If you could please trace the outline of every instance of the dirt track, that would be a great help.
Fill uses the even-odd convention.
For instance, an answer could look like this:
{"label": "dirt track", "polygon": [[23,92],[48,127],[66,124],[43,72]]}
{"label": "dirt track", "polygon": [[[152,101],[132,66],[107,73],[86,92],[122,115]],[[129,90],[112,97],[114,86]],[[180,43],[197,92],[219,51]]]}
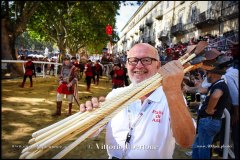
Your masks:
{"label": "dirt track", "polygon": [[[24,89],[17,86],[22,83],[22,78],[14,79],[8,79],[2,80],[2,153],[1,157],[4,159],[18,159],[23,148],[27,146],[33,132],[37,131],[65,118],[68,110],[67,98],[63,102],[62,116],[58,118],[54,118],[50,115],[55,111],[56,103],[56,89],[58,84],[56,77],[50,77],[44,78],[38,77],[33,79],[33,88],[29,88],[29,80],[28,78]],[[97,139],[87,139],[63,158],[66,159],[104,159],[108,158],[105,148],[103,150],[105,132],[102,132]],[[79,83],[79,94],[80,102],[84,102],[92,97],[105,96],[111,89],[111,83],[104,77],[100,79],[100,85],[98,86],[92,84],[91,89],[92,92],[85,92],[86,87],[82,78]],[[190,150],[188,149],[182,149],[177,146],[174,154],[174,158],[187,159],[192,158],[187,156],[183,153]],[[40,158],[48,159],[52,157],[62,150],[63,147],[67,146],[66,142],[62,146],[53,149],[42,157]],[[73,114],[79,111],[79,109],[75,103],[73,106]]]}

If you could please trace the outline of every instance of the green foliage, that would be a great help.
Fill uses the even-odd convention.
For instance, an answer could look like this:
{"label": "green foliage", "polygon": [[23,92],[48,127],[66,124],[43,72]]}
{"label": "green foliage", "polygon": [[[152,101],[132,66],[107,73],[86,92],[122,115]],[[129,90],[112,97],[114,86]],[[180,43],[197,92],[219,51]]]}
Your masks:
{"label": "green foliage", "polygon": [[13,35],[13,37],[16,37],[21,34],[26,30],[26,24],[28,23],[30,18],[34,13],[37,9],[41,2],[39,1],[1,1],[1,19],[6,19],[7,21],[7,26],[6,24],[7,31]]}
{"label": "green foliage", "polygon": [[48,51],[52,51],[53,50],[52,45],[53,47],[53,43],[51,43],[48,41],[47,41],[38,34],[36,32],[32,31],[27,31],[29,32],[25,32],[16,38],[15,44],[15,48],[19,49],[24,48],[22,49],[39,50],[44,50],[46,47],[50,50]]}
{"label": "green foliage", "polygon": [[[105,28],[107,24],[112,25],[114,29],[115,27],[117,11],[120,6],[121,1],[64,1],[60,3],[56,1],[45,1],[41,3],[38,11],[34,15],[31,19],[28,25],[29,30],[33,30],[44,40],[53,42],[58,44],[59,48],[66,49],[67,46],[71,51],[76,53],[80,48],[84,47],[92,51],[100,50],[98,51],[101,52],[101,48],[105,46],[109,39],[105,32]],[[117,37],[117,35],[113,35],[113,37]]]}

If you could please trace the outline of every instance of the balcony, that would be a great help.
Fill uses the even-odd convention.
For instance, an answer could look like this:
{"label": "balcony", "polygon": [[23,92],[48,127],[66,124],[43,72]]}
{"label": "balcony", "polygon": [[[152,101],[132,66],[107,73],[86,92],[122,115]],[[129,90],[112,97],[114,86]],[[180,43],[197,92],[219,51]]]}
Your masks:
{"label": "balcony", "polygon": [[[224,37],[235,37],[232,35],[236,35],[235,34],[233,30],[229,30],[231,31],[228,31],[224,33],[223,34]],[[233,39],[232,41],[234,41]]]}
{"label": "balcony", "polygon": [[140,25],[139,28],[140,31],[144,31],[144,25]]}
{"label": "balcony", "polygon": [[147,26],[151,26],[153,22],[152,18],[147,18],[145,22],[145,23]]}
{"label": "balcony", "polygon": [[134,34],[137,35],[138,35],[138,30],[135,30]]}
{"label": "balcony", "polygon": [[149,36],[145,36],[143,39],[143,43],[148,43],[152,45],[155,44],[155,39],[154,41],[153,37]]}
{"label": "balcony", "polygon": [[159,34],[158,32],[157,38],[160,40],[167,39],[168,37],[168,31],[166,30],[161,31]]}
{"label": "balcony", "polygon": [[221,17],[220,15],[219,20],[223,22],[224,21],[232,19],[239,17],[239,4],[237,0],[236,3],[233,4],[227,7],[222,9],[221,12]]}
{"label": "balcony", "polygon": [[163,18],[163,10],[162,9],[158,11],[157,9],[155,12],[155,18],[158,20],[162,20]]}
{"label": "balcony", "polygon": [[183,34],[183,24],[181,23],[179,23],[171,27],[171,34],[175,36],[179,34]]}
{"label": "balcony", "polygon": [[190,22],[190,23],[184,25],[183,28],[184,32],[188,33],[193,31],[196,27],[195,27],[194,23]]}
{"label": "balcony", "polygon": [[194,22],[194,25],[199,28],[205,27],[203,26],[209,27],[209,25],[213,25],[217,23],[218,23],[218,19],[217,19],[219,15],[217,11],[212,9],[208,9],[208,10],[204,12],[199,14]]}

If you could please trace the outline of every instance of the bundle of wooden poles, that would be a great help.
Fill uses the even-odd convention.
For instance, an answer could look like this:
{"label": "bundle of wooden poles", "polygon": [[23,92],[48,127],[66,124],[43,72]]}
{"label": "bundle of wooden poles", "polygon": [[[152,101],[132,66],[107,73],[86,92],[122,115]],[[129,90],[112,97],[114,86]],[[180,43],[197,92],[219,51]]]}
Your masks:
{"label": "bundle of wooden poles", "polygon": [[[118,113],[124,108],[136,100],[159,87],[161,84],[162,76],[158,73],[150,78],[145,80],[140,83],[128,86],[124,88],[120,94],[113,98],[105,101],[100,104],[100,107],[90,112],[87,111],[83,113],[79,112],[45,128],[33,133],[32,135],[32,139],[29,140],[29,146],[23,149],[19,159],[34,159],[38,158],[56,146],[58,146],[76,136],[81,133],[81,136],[55,156],[54,155],[53,159],[59,159],[64,156],[79,144],[91,135],[97,131],[114,117]],[[207,45],[207,42],[201,40],[197,45],[189,46],[185,54],[179,59],[182,65],[196,57],[198,54],[202,52]],[[184,69],[184,73],[194,69],[195,67],[192,65]]]}

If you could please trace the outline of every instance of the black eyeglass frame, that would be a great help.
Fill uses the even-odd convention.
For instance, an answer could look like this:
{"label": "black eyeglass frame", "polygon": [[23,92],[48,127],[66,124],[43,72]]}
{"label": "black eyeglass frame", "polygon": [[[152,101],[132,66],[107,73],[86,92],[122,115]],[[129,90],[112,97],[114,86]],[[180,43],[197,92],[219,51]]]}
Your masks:
{"label": "black eyeglass frame", "polygon": [[[159,61],[157,59],[150,57],[137,58],[135,57],[131,57],[127,58],[127,61],[129,65],[136,66],[138,63],[140,61],[142,65],[146,66],[147,65],[151,65],[152,63],[152,61]],[[146,59],[151,60],[149,62],[151,63],[147,64],[149,63],[144,63],[147,61],[144,62],[143,60],[145,59],[146,61]],[[134,59],[134,61],[129,61],[130,59]],[[135,65],[134,63],[135,61]]]}

